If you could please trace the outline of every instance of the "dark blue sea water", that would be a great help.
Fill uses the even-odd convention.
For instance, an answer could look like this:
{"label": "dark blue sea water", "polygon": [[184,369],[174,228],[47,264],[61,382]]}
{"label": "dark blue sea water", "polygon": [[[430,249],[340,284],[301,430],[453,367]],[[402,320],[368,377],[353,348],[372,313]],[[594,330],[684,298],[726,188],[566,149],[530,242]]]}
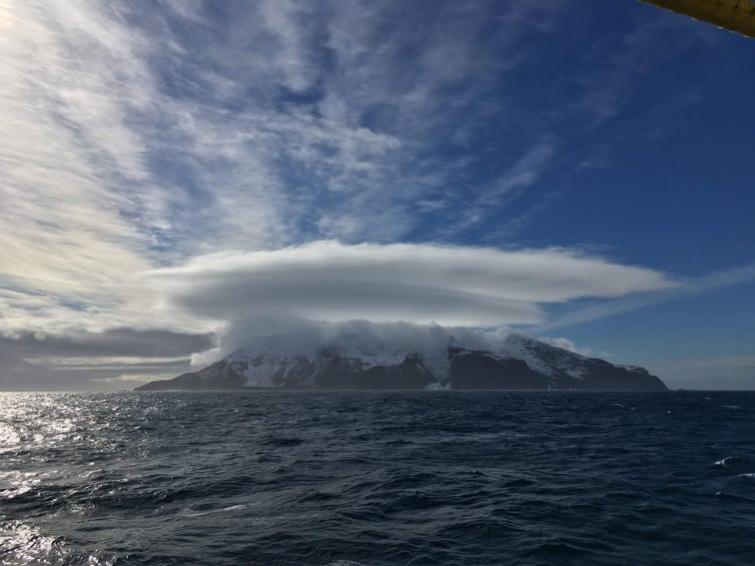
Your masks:
{"label": "dark blue sea water", "polygon": [[0,394],[0,564],[312,564],[316,565],[435,564],[755,564],[755,394],[677,392],[648,394],[528,393],[363,393],[247,392],[242,393]]}

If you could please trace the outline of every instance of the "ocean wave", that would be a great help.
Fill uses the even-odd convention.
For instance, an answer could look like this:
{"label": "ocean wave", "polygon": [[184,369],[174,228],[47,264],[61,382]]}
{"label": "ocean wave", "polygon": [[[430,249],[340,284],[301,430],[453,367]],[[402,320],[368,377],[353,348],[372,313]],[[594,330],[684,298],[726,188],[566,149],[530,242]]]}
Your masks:
{"label": "ocean wave", "polygon": [[[755,554],[755,464],[746,441],[755,427],[755,394],[710,393],[711,403],[690,394],[452,393],[440,396],[408,393],[334,393],[317,395],[283,392],[261,395],[224,393],[144,395],[21,395],[0,399],[0,430],[8,438],[0,463],[0,564],[112,565],[259,564],[338,566],[417,564],[749,564]],[[736,403],[742,410],[722,420],[722,406]]]}

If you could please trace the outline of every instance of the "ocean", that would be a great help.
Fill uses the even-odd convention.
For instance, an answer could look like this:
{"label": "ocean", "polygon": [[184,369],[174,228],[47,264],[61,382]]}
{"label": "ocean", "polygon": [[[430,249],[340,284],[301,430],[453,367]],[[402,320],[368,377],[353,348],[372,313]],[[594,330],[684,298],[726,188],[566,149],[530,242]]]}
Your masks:
{"label": "ocean", "polygon": [[112,565],[259,564],[263,565],[588,564],[755,564],[755,393],[415,392],[250,392],[69,394],[9,393],[0,395],[0,564]]}

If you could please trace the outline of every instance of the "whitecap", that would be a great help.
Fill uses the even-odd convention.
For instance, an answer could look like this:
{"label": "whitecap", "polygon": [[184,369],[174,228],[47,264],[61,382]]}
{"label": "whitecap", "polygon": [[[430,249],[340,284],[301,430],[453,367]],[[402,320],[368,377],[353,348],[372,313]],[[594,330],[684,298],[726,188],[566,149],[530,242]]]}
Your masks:
{"label": "whitecap", "polygon": [[185,513],[187,517],[197,517],[226,512],[236,511],[244,509],[249,505],[243,504],[234,505],[222,508],[205,511],[201,511]]}
{"label": "whitecap", "polygon": [[713,465],[724,467],[730,467],[734,466],[738,464],[744,464],[750,462],[749,458],[741,456],[728,456],[717,461]]}

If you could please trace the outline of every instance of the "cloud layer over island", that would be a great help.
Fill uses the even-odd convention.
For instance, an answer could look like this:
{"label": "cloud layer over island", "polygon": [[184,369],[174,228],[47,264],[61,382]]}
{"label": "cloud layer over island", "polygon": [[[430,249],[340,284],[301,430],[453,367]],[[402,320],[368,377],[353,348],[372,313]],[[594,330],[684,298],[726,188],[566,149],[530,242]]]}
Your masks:
{"label": "cloud layer over island", "polygon": [[[69,330],[64,336],[22,333],[7,338],[10,350],[15,342],[34,358],[52,361],[95,354],[104,364],[121,353],[116,340],[127,336],[129,343],[144,343],[142,354],[126,348],[139,368],[146,362],[143,358],[157,354],[166,338],[165,356],[194,354],[198,364],[274,333],[316,342],[326,338],[360,333],[377,340],[400,343],[445,340],[452,334],[470,336],[470,329],[499,329],[542,322],[546,305],[586,298],[611,298],[672,288],[677,284],[665,274],[645,268],[625,265],[575,250],[558,248],[513,250],[430,244],[345,244],[335,241],[318,241],[299,246],[251,252],[225,252],[198,256],[179,266],[148,271],[133,276],[126,287],[129,293],[141,288],[140,309],[129,312],[127,305],[117,313],[121,330],[96,333]],[[196,333],[198,328],[217,335],[219,342],[214,349],[210,340]]]}
{"label": "cloud layer over island", "polygon": [[429,244],[369,244],[347,245],[334,241],[321,241],[272,251],[218,253],[195,258],[182,266],[153,271],[146,277],[159,287],[173,307],[207,319],[232,320],[238,317],[282,315],[331,322],[340,322],[357,319],[379,322],[403,322],[452,326],[493,326],[537,323],[542,319],[541,305],[583,298],[608,298],[646,291],[656,291],[676,285],[666,275],[646,268],[625,265],[568,249],[514,250]]}

